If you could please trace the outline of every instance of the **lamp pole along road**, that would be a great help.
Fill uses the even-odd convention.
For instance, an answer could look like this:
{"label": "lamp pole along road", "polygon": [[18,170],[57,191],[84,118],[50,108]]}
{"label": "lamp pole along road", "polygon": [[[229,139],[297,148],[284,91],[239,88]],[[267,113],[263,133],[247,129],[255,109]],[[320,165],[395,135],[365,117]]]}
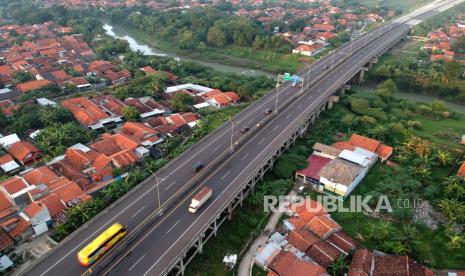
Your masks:
{"label": "lamp pole along road", "polygon": [[230,146],[230,150],[232,151],[234,150],[233,143],[234,126],[234,124],[240,123],[237,121],[233,121],[231,117],[229,117],[229,121],[231,122],[231,131]]}
{"label": "lamp pole along road", "polygon": [[284,78],[283,77],[283,75],[279,74],[278,75],[278,76],[276,84],[276,88],[275,105],[275,109],[274,111],[276,115],[278,112],[278,101],[279,93],[280,79]]}

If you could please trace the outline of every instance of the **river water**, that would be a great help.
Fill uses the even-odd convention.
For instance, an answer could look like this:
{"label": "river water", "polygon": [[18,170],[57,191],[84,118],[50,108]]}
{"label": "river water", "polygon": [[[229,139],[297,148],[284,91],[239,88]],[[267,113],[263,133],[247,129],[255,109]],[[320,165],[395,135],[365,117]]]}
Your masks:
{"label": "river water", "polygon": [[179,61],[189,61],[196,62],[203,65],[208,66],[220,71],[252,76],[258,76],[262,75],[271,77],[275,77],[272,73],[261,70],[244,68],[239,66],[224,65],[222,64],[193,59],[180,55],[173,53],[164,51],[147,45],[139,41],[134,38],[125,30],[119,26],[113,26],[107,23],[104,23],[103,27],[107,35],[118,38],[126,40],[129,44],[132,50],[136,51],[138,50],[147,55],[165,56],[173,58]]}

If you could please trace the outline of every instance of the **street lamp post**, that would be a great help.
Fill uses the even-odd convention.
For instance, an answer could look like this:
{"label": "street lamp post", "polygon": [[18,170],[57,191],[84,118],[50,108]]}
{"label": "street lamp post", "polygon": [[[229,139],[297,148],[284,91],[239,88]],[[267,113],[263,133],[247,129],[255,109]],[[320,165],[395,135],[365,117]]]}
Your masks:
{"label": "street lamp post", "polygon": [[306,78],[302,77],[301,85],[301,89],[300,90],[299,95],[302,95],[303,94],[303,90],[305,79]]}
{"label": "street lamp post", "polygon": [[275,88],[276,88],[275,105],[275,107],[274,111],[276,115],[278,112],[278,104],[279,90],[280,82],[280,78],[284,77],[283,76],[279,74],[277,80]]}
{"label": "street lamp post", "polygon": [[334,70],[333,69],[333,65],[334,55],[334,51],[335,50],[331,51],[331,60],[330,71]]}
{"label": "street lamp post", "polygon": [[231,123],[231,131],[230,146],[230,150],[232,151],[234,150],[233,143],[234,128],[234,124],[235,124],[239,123],[237,122],[232,121],[232,119],[230,116],[229,120]]}
{"label": "street lamp post", "polygon": [[157,193],[157,197],[159,205],[158,208],[162,207],[161,206],[160,197],[159,184],[159,180],[156,174],[157,173],[152,174],[155,176],[156,180],[157,184],[156,182]]}

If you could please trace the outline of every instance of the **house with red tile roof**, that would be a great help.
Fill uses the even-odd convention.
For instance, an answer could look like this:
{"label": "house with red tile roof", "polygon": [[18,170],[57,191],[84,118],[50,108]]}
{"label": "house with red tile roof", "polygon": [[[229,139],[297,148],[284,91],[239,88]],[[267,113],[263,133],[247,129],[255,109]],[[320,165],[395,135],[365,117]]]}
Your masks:
{"label": "house with red tile roof", "polygon": [[332,234],[342,229],[335,221],[331,219],[329,215],[324,215],[320,216],[315,217],[306,224],[305,228],[310,231],[322,239],[326,239],[328,237]]}
{"label": "house with red tile roof", "polygon": [[22,211],[23,216],[32,226],[34,230],[35,235],[39,235],[49,230],[48,225],[51,221],[51,217],[48,209],[46,205],[42,203],[32,202]]}
{"label": "house with red tile roof", "polygon": [[34,233],[30,223],[24,218],[22,216],[18,216],[19,220],[15,223],[14,222],[13,228],[9,233],[10,237],[14,240],[18,242],[29,238],[32,237],[33,233]]}
{"label": "house with red tile roof", "polygon": [[112,124],[118,123],[122,121],[121,116],[115,115],[110,115],[107,113],[99,106],[92,101],[86,98],[82,97],[77,97],[79,98],[74,98],[63,101],[61,105],[68,109],[71,112],[78,122],[87,127],[93,129],[99,129]]}
{"label": "house with red tile roof", "polygon": [[112,115],[113,116],[122,116],[122,109],[127,106],[123,103],[123,102],[111,95],[102,95],[89,99],[98,106],[105,112]]}
{"label": "house with red tile roof", "polygon": [[290,276],[300,275],[313,276],[329,276],[329,275],[324,268],[316,264],[310,262],[304,261],[296,257],[293,253],[286,251],[281,251],[277,256],[273,258],[269,266],[270,271],[267,275]]}
{"label": "house with red tile roof", "polygon": [[51,218],[54,223],[61,223],[65,221],[66,217],[65,212],[67,207],[66,206],[64,202],[55,194],[53,193],[39,199],[38,201],[42,204],[46,205],[49,212]]}
{"label": "house with red tile roof", "polygon": [[20,166],[16,162],[10,154],[5,154],[1,156],[0,157],[0,168],[3,173],[8,174],[14,174],[14,173],[19,171],[20,170]]}
{"label": "house with red tile roof", "polygon": [[346,255],[347,255],[355,249],[357,245],[357,242],[345,232],[342,230],[333,233],[326,239],[330,244]]}
{"label": "house with red tile roof", "polygon": [[92,74],[96,76],[102,76],[105,71],[110,70],[115,66],[110,62],[102,60],[98,60],[90,62],[88,69],[88,73]]}
{"label": "house with red tile roof", "polygon": [[109,158],[115,167],[125,167],[134,163],[138,162],[140,158],[149,153],[146,148],[139,146],[139,143],[137,139],[123,133],[119,133],[111,135],[102,135],[102,139],[90,145],[90,147],[99,153],[104,155]]}
{"label": "house with red tile roof", "polygon": [[78,90],[83,90],[87,89],[91,87],[91,84],[83,77],[76,77],[69,79],[67,82],[72,84],[76,86]]}
{"label": "house with red tile roof", "polygon": [[17,90],[23,94],[34,90],[39,90],[45,87],[53,84],[51,81],[47,80],[43,79],[45,80],[34,80],[23,83],[17,84],[16,86],[16,90]]}
{"label": "house with red tile roof", "polygon": [[322,240],[310,247],[306,252],[307,255],[313,260],[324,268],[328,267],[336,260],[342,255],[342,252],[337,249],[337,248],[333,246],[328,242],[324,240]]}
{"label": "house with red tile roof", "polygon": [[317,44],[309,45],[304,44],[302,45],[301,45],[292,50],[292,53],[295,54],[299,54],[307,56],[313,56],[319,53],[324,49],[321,45]]}
{"label": "house with red tile roof", "polygon": [[286,240],[296,248],[302,252],[303,252],[307,251],[310,247],[319,242],[321,239],[317,236],[304,228],[300,228],[289,232],[287,236],[286,235]]}
{"label": "house with red tile roof", "polygon": [[167,112],[166,111],[162,105],[158,103],[150,97],[143,97],[139,98],[129,98],[124,100],[124,104],[128,106],[132,106],[136,108],[140,113],[140,116],[142,119],[164,114]]}
{"label": "house with red tile roof", "polygon": [[43,159],[43,153],[35,146],[29,141],[20,141],[11,145],[7,150],[10,155],[17,161],[24,166],[30,166]]}
{"label": "house with red tile roof", "polygon": [[4,229],[0,229],[0,251],[1,253],[5,253],[9,251],[14,248],[14,243],[13,241]]}
{"label": "house with red tile roof", "polygon": [[150,66],[146,66],[138,69],[146,73],[146,75],[151,75],[155,73],[156,71]]}
{"label": "house with red tile roof", "polygon": [[463,162],[459,168],[456,175],[460,177],[461,177],[465,178],[465,162]]}
{"label": "house with red tile roof", "polygon": [[0,223],[1,223],[9,219],[16,217],[18,214],[18,208],[15,204],[13,200],[7,193],[4,189],[0,189]]}
{"label": "house with red tile roof", "polygon": [[436,274],[430,269],[421,265],[408,256],[396,256],[379,253],[373,253],[366,249],[359,249],[354,252],[348,274],[349,276],[368,275],[366,276],[386,275],[401,276],[401,275],[432,276]]}
{"label": "house with red tile roof", "polygon": [[144,146],[149,148],[160,143],[164,140],[158,136],[159,132],[152,128],[142,123],[134,122],[127,122],[122,125],[121,132],[131,136],[138,140],[140,144]]}
{"label": "house with red tile roof", "polygon": [[130,80],[131,78],[131,73],[127,70],[126,69],[121,71],[115,72],[112,70],[107,70],[103,72],[103,76],[113,85],[119,85],[124,83]]}

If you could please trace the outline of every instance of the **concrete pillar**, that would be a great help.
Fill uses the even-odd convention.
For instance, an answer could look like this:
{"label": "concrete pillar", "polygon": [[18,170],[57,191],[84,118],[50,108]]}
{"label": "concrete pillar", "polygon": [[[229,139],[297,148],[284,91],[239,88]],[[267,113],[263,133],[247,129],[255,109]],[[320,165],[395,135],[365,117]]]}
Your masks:
{"label": "concrete pillar", "polygon": [[182,258],[181,257],[180,264],[180,268],[179,266],[180,270],[180,274],[183,275],[184,275],[185,271],[185,266]]}
{"label": "concrete pillar", "polygon": [[359,84],[361,84],[363,80],[365,71],[365,68],[362,68],[359,72]]}
{"label": "concrete pillar", "polygon": [[213,234],[216,238],[218,229],[217,223],[217,219],[215,219],[213,223]]}
{"label": "concrete pillar", "polygon": [[232,220],[232,210],[233,212],[232,208],[232,204],[231,202],[228,206],[228,212],[227,210],[228,214],[228,220]]}
{"label": "concrete pillar", "polygon": [[203,252],[203,234],[199,237],[198,242],[198,250],[199,254],[202,254]]}

